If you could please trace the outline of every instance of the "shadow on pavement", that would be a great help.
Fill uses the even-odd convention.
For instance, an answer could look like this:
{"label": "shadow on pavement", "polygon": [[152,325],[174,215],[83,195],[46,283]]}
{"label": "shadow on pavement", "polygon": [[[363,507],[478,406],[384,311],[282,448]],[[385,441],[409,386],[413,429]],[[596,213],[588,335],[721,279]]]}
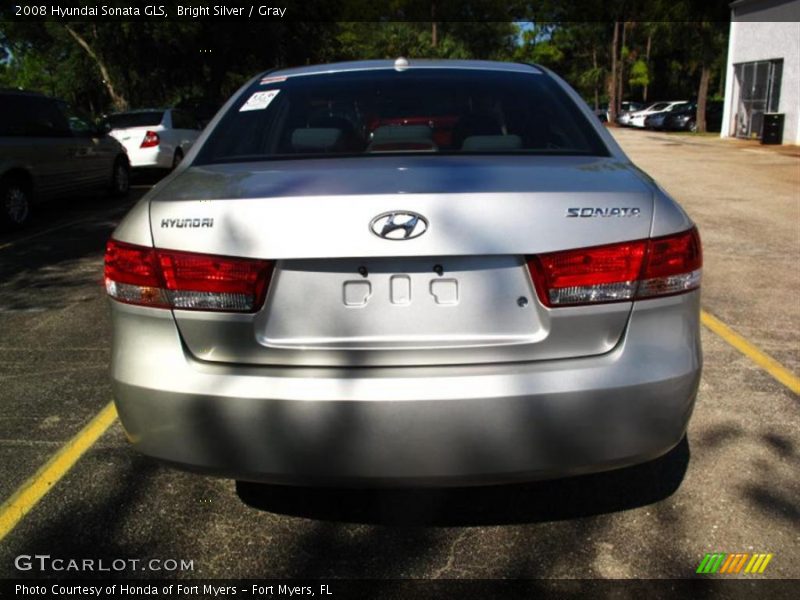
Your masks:
{"label": "shadow on pavement", "polygon": [[143,185],[150,186],[154,185],[169,174],[171,171],[164,169],[136,169],[131,174],[131,184],[134,186],[138,186]]}
{"label": "shadow on pavement", "polygon": [[102,257],[106,242],[119,220],[145,192],[147,188],[142,189],[133,190],[127,198],[117,199],[88,197],[74,200],[70,205],[56,203],[42,207],[31,227],[12,235],[0,235],[0,245],[7,243],[0,260],[0,309],[17,310],[57,308],[65,305],[71,290],[85,290],[102,281]]}
{"label": "shadow on pavement", "polygon": [[530,523],[565,520],[621,511],[655,503],[672,495],[679,487],[687,470],[690,454],[688,441],[685,436],[680,444],[666,455],[648,463],[605,473],[588,475],[550,481],[487,487],[438,489],[366,490],[296,487],[237,482],[237,494],[244,503],[256,509],[292,516],[323,520],[384,525],[473,526]]}

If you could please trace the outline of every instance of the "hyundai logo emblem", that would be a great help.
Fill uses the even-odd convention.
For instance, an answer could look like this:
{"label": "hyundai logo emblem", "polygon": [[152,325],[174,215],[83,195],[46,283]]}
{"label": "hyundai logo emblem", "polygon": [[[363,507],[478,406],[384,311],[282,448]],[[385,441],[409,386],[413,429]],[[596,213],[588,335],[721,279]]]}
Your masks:
{"label": "hyundai logo emblem", "polygon": [[378,215],[371,221],[370,226],[371,231],[377,236],[387,240],[401,241],[415,238],[420,236],[428,230],[428,221],[421,215],[417,213],[409,211],[392,211]]}

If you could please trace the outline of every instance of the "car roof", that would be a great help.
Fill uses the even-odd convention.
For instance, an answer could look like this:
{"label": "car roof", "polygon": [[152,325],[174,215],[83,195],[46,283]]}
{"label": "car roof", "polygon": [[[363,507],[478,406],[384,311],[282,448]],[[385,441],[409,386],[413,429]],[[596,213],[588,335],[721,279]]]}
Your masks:
{"label": "car roof", "polygon": [[458,69],[485,70],[542,74],[542,70],[533,65],[518,63],[476,60],[411,59],[396,59],[352,61],[277,69],[263,74],[272,77],[286,77],[358,71],[385,70],[399,68],[403,70],[426,69]]}

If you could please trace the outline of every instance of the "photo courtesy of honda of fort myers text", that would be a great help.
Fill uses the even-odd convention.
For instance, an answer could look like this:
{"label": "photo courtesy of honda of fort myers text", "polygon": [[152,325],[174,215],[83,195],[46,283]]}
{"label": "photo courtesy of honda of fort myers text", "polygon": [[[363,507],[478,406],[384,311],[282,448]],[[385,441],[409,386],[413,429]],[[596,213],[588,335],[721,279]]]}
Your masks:
{"label": "photo courtesy of honda of fort myers text", "polygon": [[315,582],[311,585],[298,585],[292,582],[270,583],[255,583],[226,585],[218,582],[196,583],[145,583],[135,582],[113,583],[89,583],[79,584],[62,582],[42,584],[15,584],[13,592],[18,597],[108,598],[123,597],[135,598],[142,597],[211,598],[225,598],[236,596],[250,598],[280,598],[309,597],[330,598],[336,595],[329,584]]}

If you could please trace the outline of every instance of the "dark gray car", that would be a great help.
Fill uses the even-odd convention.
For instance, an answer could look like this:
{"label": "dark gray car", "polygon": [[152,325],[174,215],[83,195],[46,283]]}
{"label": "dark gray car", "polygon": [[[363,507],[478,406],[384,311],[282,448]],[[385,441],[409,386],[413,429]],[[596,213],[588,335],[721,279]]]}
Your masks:
{"label": "dark gray car", "polygon": [[680,443],[692,411],[701,371],[699,323],[701,245],[695,226],[679,205],[629,160],[578,95],[553,73],[535,66],[487,62],[397,60],[304,67],[261,74],[239,90],[215,118],[176,171],[145,196],[120,225],[106,247],[106,281],[114,322],[112,381],[119,417],[135,449],[176,465],[237,478],[283,483],[367,485],[460,485],[548,477],[614,468],[655,458]]}
{"label": "dark gray car", "polygon": [[15,228],[23,226],[30,217],[32,206],[37,203],[104,189],[118,195],[127,193],[129,186],[129,164],[124,148],[114,139],[101,133],[78,115],[72,114],[65,103],[38,93],[0,90],[0,227]]}

